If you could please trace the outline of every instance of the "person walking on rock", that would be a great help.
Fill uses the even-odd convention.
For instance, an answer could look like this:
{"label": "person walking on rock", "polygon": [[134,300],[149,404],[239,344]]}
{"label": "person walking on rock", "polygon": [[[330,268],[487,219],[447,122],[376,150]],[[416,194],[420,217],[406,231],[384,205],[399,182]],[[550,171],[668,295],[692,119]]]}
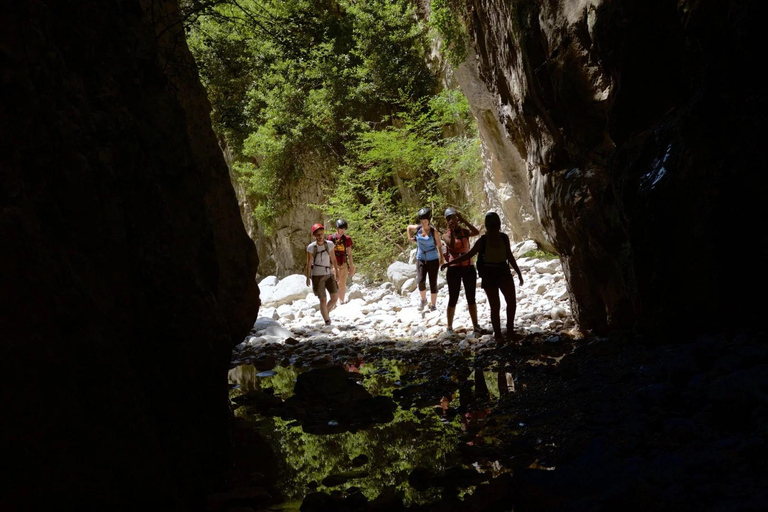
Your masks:
{"label": "person walking on rock", "polygon": [[341,218],[336,221],[336,233],[327,238],[334,243],[335,249],[335,255],[339,270],[338,278],[339,298],[339,303],[342,304],[345,302],[347,278],[353,276],[355,272],[355,268],[353,260],[352,251],[353,242],[351,238],[345,234],[348,227],[347,221]]}
{"label": "person walking on rock", "polygon": [[[449,296],[447,311],[447,333],[452,334],[455,311],[463,281],[467,305],[474,331],[479,334],[483,332],[478,323],[476,302],[475,298],[477,275],[473,260],[469,258],[461,263],[448,267],[446,274]],[[479,235],[479,230],[465,220],[460,212],[450,206],[445,210],[444,215],[448,225],[448,230],[441,236],[445,246],[445,261],[449,263],[470,251],[470,238]]]}
{"label": "person walking on rock", "polygon": [[[316,223],[311,228],[311,233],[315,240],[307,246],[307,260],[305,272],[307,286],[312,285],[313,292],[318,296],[320,303],[320,310],[326,326],[332,324],[328,313],[335,307],[338,297],[338,291],[336,279],[339,274],[337,259],[331,255],[335,248],[333,242],[324,239],[324,224]],[[326,289],[330,295],[330,301],[327,302]]]}
{"label": "person walking on rock", "polygon": [[487,232],[477,240],[469,252],[441,266],[442,270],[449,266],[460,264],[479,254],[478,261],[478,270],[482,279],[482,287],[486,293],[489,303],[494,336],[497,342],[503,342],[500,318],[500,303],[499,290],[503,295],[507,304],[507,336],[511,339],[514,335],[514,319],[516,311],[516,294],[514,281],[509,266],[514,269],[518,276],[520,286],[523,286],[523,277],[511,250],[510,241],[507,235],[501,232],[501,221],[497,212],[489,211],[485,216],[484,224]]}
{"label": "person walking on rock", "polygon": [[406,237],[412,242],[416,242],[417,246],[417,281],[421,299],[421,306],[422,311],[427,305],[426,294],[426,279],[428,275],[431,295],[431,300],[429,306],[429,311],[435,311],[438,292],[437,279],[439,267],[444,263],[443,254],[440,245],[440,233],[430,224],[432,213],[430,208],[426,207],[419,210],[417,216],[419,224],[407,225]]}

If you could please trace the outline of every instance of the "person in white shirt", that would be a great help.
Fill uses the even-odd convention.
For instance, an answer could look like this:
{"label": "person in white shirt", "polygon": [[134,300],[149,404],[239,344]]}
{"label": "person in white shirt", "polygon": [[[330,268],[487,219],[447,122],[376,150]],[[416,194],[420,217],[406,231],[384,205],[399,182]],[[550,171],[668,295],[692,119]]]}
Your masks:
{"label": "person in white shirt", "polygon": [[[318,296],[320,303],[320,310],[326,326],[331,324],[329,313],[336,305],[338,298],[337,278],[339,271],[337,260],[333,256],[334,246],[333,242],[325,240],[323,223],[315,223],[311,229],[311,233],[315,240],[307,246],[307,260],[305,272],[306,278],[306,285],[309,286],[311,281],[313,292]],[[326,289],[330,295],[330,301],[326,295]]]}

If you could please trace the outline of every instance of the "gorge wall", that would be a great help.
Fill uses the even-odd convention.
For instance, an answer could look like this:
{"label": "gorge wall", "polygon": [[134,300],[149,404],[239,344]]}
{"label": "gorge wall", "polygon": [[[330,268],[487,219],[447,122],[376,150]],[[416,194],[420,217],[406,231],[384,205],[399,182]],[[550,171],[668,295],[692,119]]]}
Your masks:
{"label": "gorge wall", "polygon": [[0,223],[0,259],[3,403],[5,457],[2,504],[3,510],[41,510],[45,502],[67,510],[196,510],[204,505],[205,494],[221,485],[227,466],[229,418],[226,377],[232,347],[245,337],[258,312],[257,254],[244,229],[226,167],[210,125],[208,102],[174,13],[175,2],[134,2],[12,2],[0,17],[1,93],[0,127],[2,183]]}
{"label": "gorge wall", "polygon": [[534,220],[563,259],[575,314],[582,330],[605,334],[615,329],[664,334],[756,325],[760,306],[749,300],[756,280],[737,277],[722,244],[765,261],[765,245],[752,243],[763,218],[761,201],[765,155],[761,150],[766,121],[766,94],[757,63],[758,33],[757,1],[699,2],[695,1],[551,0],[538,2],[479,0],[467,2],[464,12],[474,50],[459,71],[462,86],[474,109],[495,168],[492,181],[504,184],[509,191],[499,204],[520,227],[536,236],[538,226],[524,228]]}

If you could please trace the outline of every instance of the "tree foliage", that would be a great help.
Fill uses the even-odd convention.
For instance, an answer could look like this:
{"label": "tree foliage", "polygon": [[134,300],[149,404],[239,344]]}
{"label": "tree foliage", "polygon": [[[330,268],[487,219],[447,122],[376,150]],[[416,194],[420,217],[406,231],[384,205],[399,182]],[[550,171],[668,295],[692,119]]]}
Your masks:
{"label": "tree foliage", "polygon": [[462,184],[480,168],[480,154],[477,133],[465,99],[458,91],[440,90],[437,78],[427,65],[430,44],[428,27],[416,17],[415,4],[408,0],[188,0],[183,3],[189,43],[213,106],[212,120],[217,133],[235,155],[235,169],[258,206],[254,213],[261,229],[269,235],[275,227],[276,221],[289,205],[287,191],[304,175],[306,162],[332,162],[339,168],[327,170],[326,201],[319,197],[316,207],[331,217],[347,217],[356,240],[357,267],[376,273],[405,247],[403,233],[415,204],[429,203],[438,209],[461,198]]}

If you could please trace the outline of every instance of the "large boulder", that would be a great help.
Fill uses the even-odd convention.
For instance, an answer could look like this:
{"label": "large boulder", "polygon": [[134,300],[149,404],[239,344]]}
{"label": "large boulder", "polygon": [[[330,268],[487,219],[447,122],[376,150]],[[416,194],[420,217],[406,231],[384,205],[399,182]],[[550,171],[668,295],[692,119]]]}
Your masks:
{"label": "large boulder", "polygon": [[306,275],[294,274],[286,277],[272,286],[262,286],[261,293],[261,300],[264,305],[270,307],[277,307],[281,305],[293,303],[293,301],[306,298],[308,294],[312,292],[311,286],[306,286]]}
{"label": "large boulder", "polygon": [[389,282],[391,282],[396,290],[400,290],[406,281],[411,278],[415,278],[417,273],[415,265],[406,263],[401,261],[396,261],[387,267],[387,275]]}

